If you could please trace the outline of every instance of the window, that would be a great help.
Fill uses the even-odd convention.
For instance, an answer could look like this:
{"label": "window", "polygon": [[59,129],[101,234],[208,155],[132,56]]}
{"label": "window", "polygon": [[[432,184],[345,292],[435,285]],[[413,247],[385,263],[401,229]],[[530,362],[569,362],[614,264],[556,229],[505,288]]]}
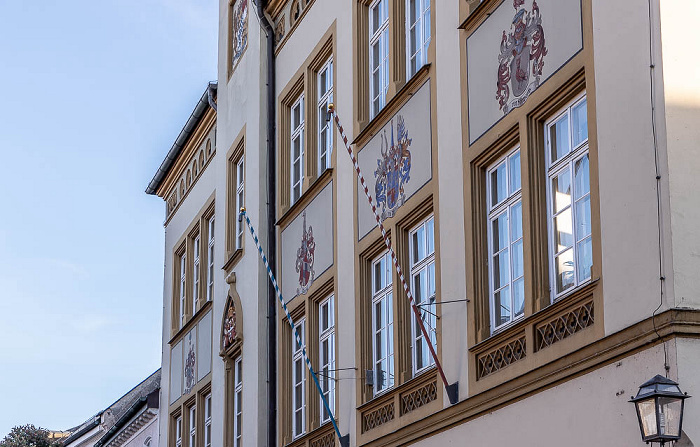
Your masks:
{"label": "window", "polygon": [[196,407],[194,404],[189,410],[189,447],[193,447],[196,446]]}
{"label": "window", "polygon": [[304,362],[305,336],[305,320],[301,319],[297,323],[295,328],[299,335],[300,339],[300,343],[297,342],[296,337],[292,333],[292,419],[293,437],[295,438],[305,433],[305,388],[306,370]]}
{"label": "window", "polygon": [[[240,209],[244,206],[244,167],[243,158],[242,156],[236,165],[236,207],[235,214],[237,218]],[[236,218],[235,223],[236,221],[236,249],[241,249],[243,245],[243,237],[244,231],[243,222]]]}
{"label": "window", "polygon": [[179,320],[180,318],[179,326],[181,329],[184,324],[186,316],[185,308],[186,304],[186,254],[183,252],[180,256],[180,287],[179,294],[180,292],[179,309]]}
{"label": "window", "polygon": [[318,153],[317,157],[318,163],[318,175],[320,176],[326,169],[330,168],[330,158],[333,147],[333,135],[332,122],[327,120],[328,114],[328,105],[333,102],[333,62],[330,58],[323,66],[317,75],[318,93]]}
{"label": "window", "polygon": [[374,118],[385,105],[389,82],[389,31],[388,22],[389,24],[388,6],[389,0],[376,0],[369,6],[369,17],[370,31],[369,48],[370,102],[370,118]]}
{"label": "window", "polygon": [[291,186],[291,200],[290,204],[294,203],[301,197],[304,173],[304,168],[303,164],[304,156],[304,98],[302,94],[291,108],[291,133],[290,137],[291,141]]}
{"label": "window", "polygon": [[[334,412],[335,404],[335,351],[334,296],[332,295],[319,304],[319,357],[320,363],[319,370],[320,382],[323,393],[328,403],[329,408]],[[330,419],[330,415],[323,404],[322,400],[319,397],[321,422],[322,424]]]}
{"label": "window", "polygon": [[408,74],[407,78],[410,79],[421,67],[427,63],[427,53],[431,35],[430,4],[430,0],[407,0],[406,5],[406,42],[408,65]]}
{"label": "window", "polygon": [[491,312],[491,328],[492,332],[508,324],[524,314],[524,277],[521,175],[520,150],[516,148],[492,165],[487,172],[487,199],[488,217],[487,234],[489,255],[488,259],[489,275],[489,305]]}
{"label": "window", "polygon": [[374,395],[378,394],[394,386],[394,358],[393,335],[393,315],[392,266],[389,253],[387,252],[373,262],[372,267],[372,342],[374,377]]}
{"label": "window", "polygon": [[207,301],[211,301],[213,297],[214,279],[214,260],[215,226],[215,218],[213,215],[208,221],[207,228],[208,226],[208,241],[207,260],[208,264],[207,271]]}
{"label": "window", "polygon": [[182,416],[178,416],[176,419],[175,428],[175,446],[177,447],[181,447],[182,445]]}
{"label": "window", "polygon": [[[430,337],[430,342],[435,348],[436,344],[436,304],[434,232],[434,218],[431,216],[410,232],[409,239],[411,274],[411,289],[416,305],[420,311],[422,322]],[[430,352],[428,344],[414,315],[413,314],[412,325],[413,369],[414,375],[432,365],[434,361]]]}
{"label": "window", "polygon": [[236,359],[234,369],[234,446],[239,447],[243,444],[241,442],[242,436],[242,366],[241,357]]}
{"label": "window", "polygon": [[547,188],[548,223],[550,242],[550,259],[551,297],[555,300],[591,278],[592,254],[590,192],[587,114],[587,101],[585,95],[567,107],[545,125],[545,142],[546,146],[548,183]]}
{"label": "window", "polygon": [[212,442],[211,441],[212,436],[211,434],[212,412],[212,395],[208,394],[204,400],[204,407],[205,411],[204,416],[204,447],[211,447]]}
{"label": "window", "polygon": [[193,282],[192,305],[192,314],[194,315],[196,312],[199,295],[199,288],[200,266],[200,235],[198,234],[194,239],[193,246],[194,256]]}

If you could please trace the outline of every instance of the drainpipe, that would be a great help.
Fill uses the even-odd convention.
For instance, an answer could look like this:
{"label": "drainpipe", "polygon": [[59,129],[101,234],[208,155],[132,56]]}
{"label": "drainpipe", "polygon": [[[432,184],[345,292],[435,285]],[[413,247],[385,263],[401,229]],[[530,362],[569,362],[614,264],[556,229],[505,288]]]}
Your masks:
{"label": "drainpipe", "polygon": [[[261,26],[266,35],[267,61],[267,164],[267,229],[268,233],[267,242],[269,262],[274,274],[276,269],[276,200],[275,137],[276,133],[275,118],[275,85],[274,30],[265,13],[265,8],[269,0],[257,0],[256,4]],[[267,312],[268,326],[268,447],[275,447],[277,443],[277,365],[276,325],[277,301],[276,293],[271,283],[268,280],[268,308]]]}

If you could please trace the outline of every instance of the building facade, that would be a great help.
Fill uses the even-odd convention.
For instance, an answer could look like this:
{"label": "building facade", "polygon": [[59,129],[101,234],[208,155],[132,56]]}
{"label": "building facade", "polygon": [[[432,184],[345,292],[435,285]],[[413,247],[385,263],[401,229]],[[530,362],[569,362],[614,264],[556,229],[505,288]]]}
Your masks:
{"label": "building facade", "polygon": [[[700,63],[685,53],[688,29],[700,18],[697,2],[566,0],[270,0],[259,5],[249,0],[220,0],[218,91],[202,95],[203,118],[188,123],[149,189],[167,200],[163,362],[162,446],[323,446],[340,444],[333,422],[350,445],[461,445],[467,440],[482,445],[642,445],[633,406],[628,402],[640,384],[657,374],[668,374],[693,396],[700,388],[695,372],[700,365],[700,236],[696,229],[700,211],[695,172],[700,168],[698,119],[700,107]],[[276,277],[286,307],[279,306],[254,242],[237,213],[244,205]],[[686,422],[679,446],[699,443],[700,400],[686,400]],[[214,154],[197,165],[197,153],[211,139]]]}

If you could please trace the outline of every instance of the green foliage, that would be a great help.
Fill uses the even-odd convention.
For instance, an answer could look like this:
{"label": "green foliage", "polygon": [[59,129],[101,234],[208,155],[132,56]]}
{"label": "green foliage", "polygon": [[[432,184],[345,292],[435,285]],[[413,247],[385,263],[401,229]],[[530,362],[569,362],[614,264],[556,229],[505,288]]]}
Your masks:
{"label": "green foliage", "polygon": [[22,426],[15,426],[11,431],[0,443],[0,447],[60,447],[60,442],[49,439],[49,431],[41,428],[36,427],[33,425],[29,424]]}

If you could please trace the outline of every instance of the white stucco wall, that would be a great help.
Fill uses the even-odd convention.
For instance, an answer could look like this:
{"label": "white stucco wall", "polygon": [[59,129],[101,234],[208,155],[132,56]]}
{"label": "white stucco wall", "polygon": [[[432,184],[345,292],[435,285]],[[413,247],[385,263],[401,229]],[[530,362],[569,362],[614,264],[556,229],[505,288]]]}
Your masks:
{"label": "white stucco wall", "polygon": [[697,226],[700,221],[700,178],[698,174],[700,170],[700,109],[700,59],[696,57],[689,39],[700,20],[700,2],[693,0],[677,0],[673,2],[660,2],[660,14],[656,17],[661,23],[661,46],[662,58],[656,58],[657,63],[662,60],[663,83],[664,100],[659,102],[659,118],[661,129],[665,123],[666,138],[660,142],[666,145],[669,169],[672,245],[674,304],[679,307],[700,307],[700,233]]}
{"label": "white stucco wall", "polygon": [[651,348],[492,412],[414,444],[414,446],[464,446],[465,444],[479,446],[505,446],[514,445],[527,447],[565,445],[569,447],[612,446],[640,447],[645,446],[641,438],[634,406],[627,401],[637,393],[639,385],[657,374],[663,374],[664,355],[661,344]]}

